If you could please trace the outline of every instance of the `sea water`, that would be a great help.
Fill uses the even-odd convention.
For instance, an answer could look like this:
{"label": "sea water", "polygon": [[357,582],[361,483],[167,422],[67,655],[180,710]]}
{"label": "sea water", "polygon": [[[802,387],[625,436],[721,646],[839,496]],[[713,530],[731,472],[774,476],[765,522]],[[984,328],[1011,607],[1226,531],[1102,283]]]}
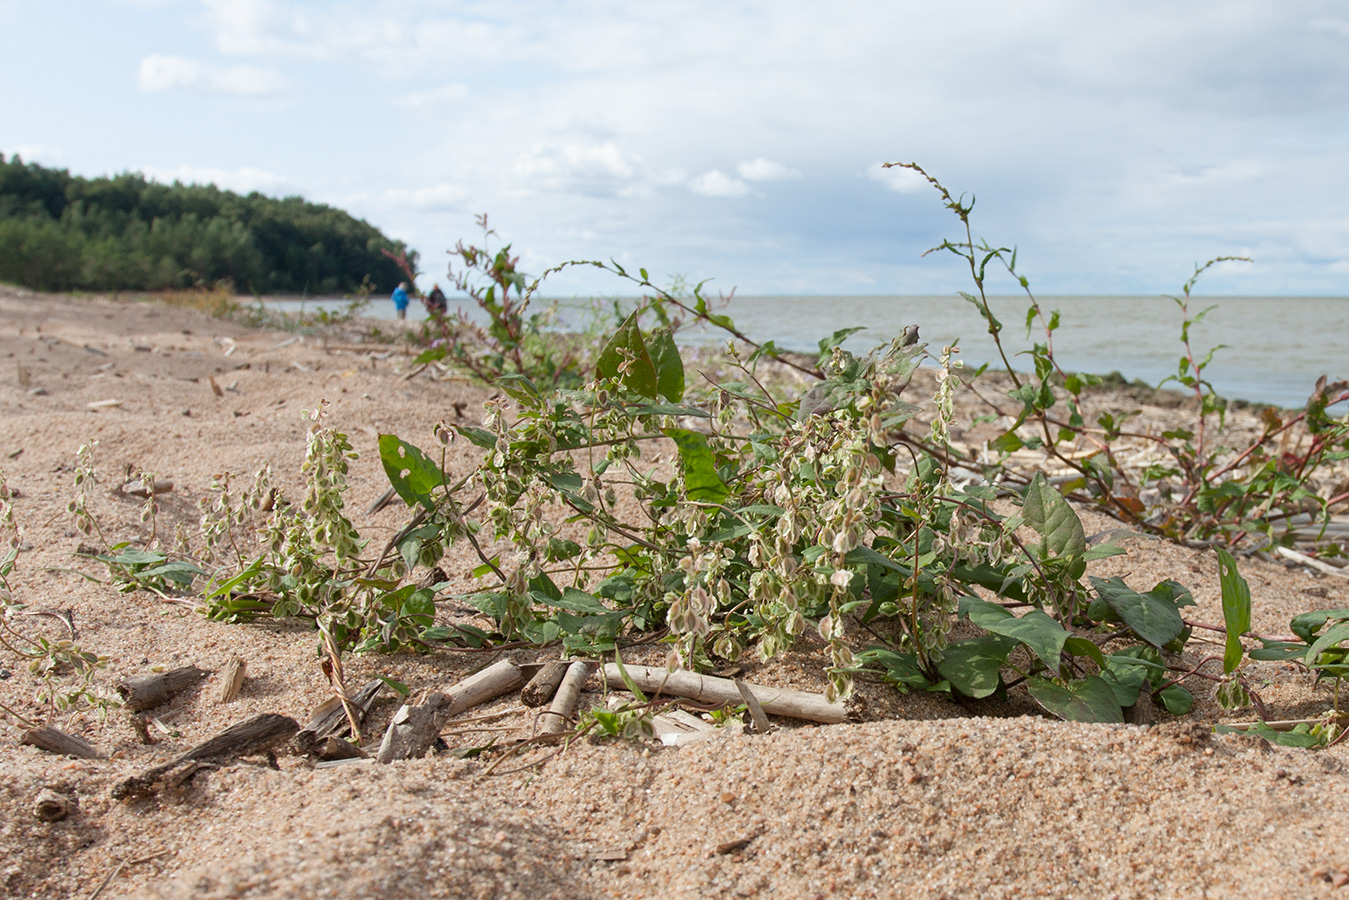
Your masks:
{"label": "sea water", "polygon": [[[1349,380],[1349,298],[1194,297],[1190,302],[1190,317],[1209,310],[1189,331],[1190,348],[1199,361],[1215,350],[1203,376],[1225,397],[1295,408],[1304,405],[1319,376]],[[780,349],[813,352],[819,340],[842,328],[861,327],[843,346],[859,353],[887,341],[913,323],[934,357],[953,343],[965,365],[1003,367],[991,337],[974,306],[957,296],[738,296],[716,311],[731,316],[738,328],[755,341],[774,341]],[[1064,370],[1102,374],[1114,372],[1155,385],[1176,374],[1186,350],[1180,339],[1183,316],[1178,304],[1169,297],[1064,296],[1039,299],[1046,315],[1057,309],[1061,321],[1052,338],[1056,359]],[[1030,369],[1029,347],[1047,340],[1042,324],[1035,322],[1027,338],[1025,298],[992,297],[989,308],[1002,323],[1002,346],[1015,369]],[[582,330],[600,311],[612,322],[613,301],[558,300],[557,328]],[[693,345],[724,341],[726,334],[705,326],[681,333],[681,340]],[[383,297],[371,301],[365,315],[393,319],[393,304]],[[341,300],[305,300],[305,310],[341,308]],[[268,302],[291,312],[301,307],[301,301]],[[472,318],[481,318],[481,310],[466,307]],[[410,314],[422,312],[415,303]]]}

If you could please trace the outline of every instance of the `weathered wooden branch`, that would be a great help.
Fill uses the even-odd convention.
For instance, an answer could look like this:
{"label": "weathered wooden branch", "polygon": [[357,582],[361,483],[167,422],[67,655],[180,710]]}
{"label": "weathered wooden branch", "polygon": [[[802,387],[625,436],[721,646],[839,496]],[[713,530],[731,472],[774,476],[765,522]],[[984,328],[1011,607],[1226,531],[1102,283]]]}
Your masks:
{"label": "weathered wooden branch", "polygon": [[369,759],[369,754],[351,742],[342,738],[330,735],[318,746],[314,754],[319,760],[328,761],[347,759]]}
{"label": "weathered wooden branch", "polygon": [[45,726],[26,730],[19,743],[35,747],[46,752],[88,759],[100,759],[105,757],[97,749],[82,738],[69,734],[53,727]]}
{"label": "weathered wooden branch", "polygon": [[152,708],[165,702],[178,693],[194,685],[209,673],[192,665],[161,673],[122,680],[114,685],[116,692],[123,698],[125,707],[131,710],[140,710]]}
{"label": "weathered wooden branch", "polygon": [[689,731],[717,731],[717,726],[685,710],[676,708],[668,710],[662,715],[680,725]]}
{"label": "weathered wooden branch", "polygon": [[594,664],[588,661],[575,661],[569,665],[549,708],[541,717],[541,733],[546,734],[560,734],[566,731],[571,721],[584,685],[594,671]]}
{"label": "weathered wooden branch", "polygon": [[201,763],[212,760],[223,760],[271,753],[274,747],[292,738],[300,728],[293,718],[277,714],[260,714],[231,727],[168,762],[151,768],[137,776],[130,776],[113,787],[112,795],[115,800],[153,795],[166,783],[173,783],[175,770],[193,770]]}
{"label": "weathered wooden branch", "polygon": [[533,708],[545,705],[552,699],[568,670],[568,663],[563,660],[555,660],[542,667],[521,691],[521,700],[524,705]]}
{"label": "weathered wooden branch", "polygon": [[509,660],[502,660],[444,690],[428,692],[416,702],[403,705],[394,716],[385,734],[377,756],[378,762],[385,763],[398,759],[419,758],[426,754],[449,719],[465,710],[513,690],[525,682],[527,673],[533,675],[533,667],[523,667]]}
{"label": "weathered wooden branch", "polygon": [[[349,723],[344,706],[338,697],[332,697],[316,708],[309,721],[296,735],[293,742],[299,753],[313,754],[328,737],[341,735],[348,728]],[[363,723],[380,689],[386,685],[381,679],[372,679],[350,696],[349,701],[358,714],[358,723]]]}
{"label": "weathered wooden branch", "polygon": [[737,678],[733,680],[738,692],[745,703],[750,714],[755,733],[765,734],[770,730],[771,726],[765,711],[751,689],[749,684],[741,679]]}
{"label": "weathered wooden branch", "polygon": [[[738,704],[744,700],[732,680],[685,671],[670,672],[663,667],[629,665],[624,667],[629,677],[638,688],[647,693],[686,698],[709,704]],[[829,724],[847,721],[847,709],[844,703],[831,702],[822,694],[750,684],[750,688],[766,713]],[[625,689],[626,685],[617,663],[608,663],[603,668],[603,679],[610,688]]]}
{"label": "weathered wooden branch", "polygon": [[1286,558],[1322,573],[1341,578],[1349,578],[1349,570],[1340,568],[1289,548],[1280,546],[1276,548],[1276,552]]}
{"label": "weathered wooden branch", "polygon": [[218,702],[224,704],[231,702],[236,698],[246,677],[246,662],[240,657],[234,657],[226,666],[221,675],[221,685]]}

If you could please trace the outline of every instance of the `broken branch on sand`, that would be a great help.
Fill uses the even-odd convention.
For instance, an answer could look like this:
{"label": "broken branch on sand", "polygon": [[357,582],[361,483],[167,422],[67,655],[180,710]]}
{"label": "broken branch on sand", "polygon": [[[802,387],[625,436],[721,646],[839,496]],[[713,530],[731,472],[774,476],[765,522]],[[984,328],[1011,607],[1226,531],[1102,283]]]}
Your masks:
{"label": "broken branch on sand", "polygon": [[[671,672],[663,667],[630,665],[623,667],[628,677],[640,690],[656,694],[681,697],[709,704],[737,704],[744,701],[734,680],[684,671]],[[765,711],[770,714],[829,724],[845,722],[848,716],[845,704],[830,701],[822,694],[745,683]],[[610,663],[603,666],[603,677],[609,688],[626,689],[623,672],[617,664]]]}
{"label": "broken branch on sand", "polygon": [[403,705],[395,715],[386,731],[377,756],[378,762],[385,763],[398,759],[419,758],[425,755],[451,717],[465,710],[499,696],[523,684],[527,674],[533,674],[534,666],[523,666],[508,660],[499,661],[443,691],[430,691],[417,702]]}

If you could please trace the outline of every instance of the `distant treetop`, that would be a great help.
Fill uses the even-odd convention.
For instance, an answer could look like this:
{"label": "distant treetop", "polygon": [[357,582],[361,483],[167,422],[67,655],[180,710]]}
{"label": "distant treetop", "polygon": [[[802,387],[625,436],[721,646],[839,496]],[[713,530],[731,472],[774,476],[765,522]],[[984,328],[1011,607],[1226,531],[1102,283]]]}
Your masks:
{"label": "distant treetop", "polygon": [[415,266],[416,253],[364,221],[335,208],[294,197],[277,199],[254,192],[244,196],[209,185],[158,184],[137,173],[88,179],[0,154],[0,281],[48,291],[81,290],[101,291],[173,289],[231,281],[242,292],[263,294],[292,293],[327,294],[358,291],[367,280],[375,291],[389,291],[404,277],[394,262],[379,252],[406,253]]}

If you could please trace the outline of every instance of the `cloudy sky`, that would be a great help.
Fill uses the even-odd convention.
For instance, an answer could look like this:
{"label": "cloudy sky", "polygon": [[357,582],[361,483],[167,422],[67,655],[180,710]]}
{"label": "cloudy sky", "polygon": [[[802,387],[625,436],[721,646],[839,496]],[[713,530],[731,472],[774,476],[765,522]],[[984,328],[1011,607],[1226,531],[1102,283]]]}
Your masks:
{"label": "cloudy sky", "polygon": [[[492,0],[62,0],[0,0],[0,151],[88,176],[125,171],[309,199],[342,207],[419,249],[428,277],[444,275],[447,247],[475,235],[473,215],[484,211],[532,272],[568,258],[612,258],[661,280],[680,275],[746,294],[949,294],[966,286],[953,262],[920,254],[958,229],[931,188],[879,164],[916,159],[955,193],[976,194],[975,235],[1020,248],[1020,266],[1040,294],[1157,294],[1177,291],[1195,263],[1220,254],[1250,255],[1254,264],[1227,267],[1202,282],[1207,294],[1349,295],[1349,9],[1341,2],[1161,2],[836,0],[830,4],[797,0]],[[559,276],[548,293],[623,292],[592,269]]]}

